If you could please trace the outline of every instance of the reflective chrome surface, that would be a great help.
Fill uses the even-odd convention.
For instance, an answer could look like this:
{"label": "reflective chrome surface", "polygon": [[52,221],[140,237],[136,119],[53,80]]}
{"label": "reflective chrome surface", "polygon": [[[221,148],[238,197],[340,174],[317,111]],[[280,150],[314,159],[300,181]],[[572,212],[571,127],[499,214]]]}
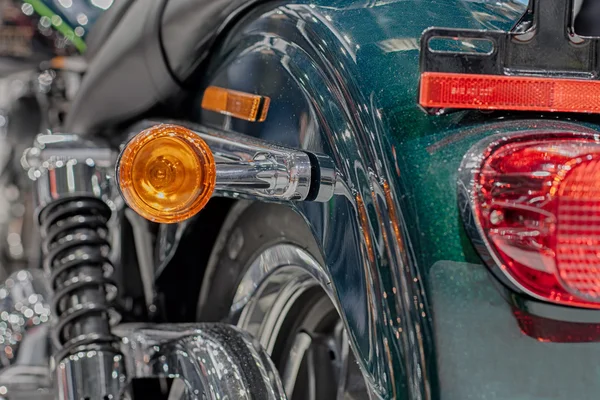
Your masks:
{"label": "reflective chrome surface", "polygon": [[330,200],[336,192],[336,189],[339,190],[344,186],[343,180],[339,179],[335,164],[329,156],[321,154],[313,154],[315,158],[313,162],[315,162],[319,171],[319,180],[314,179],[312,180],[319,183],[318,191],[314,200],[317,202],[326,202]]}
{"label": "reflective chrome surface", "polygon": [[112,195],[110,181],[114,166],[116,155],[109,147],[99,145],[95,142],[85,140],[75,135],[51,134],[37,136],[34,146],[26,151],[23,156],[22,163],[30,178],[35,181],[37,205],[41,208],[55,200],[80,195],[90,195],[110,202]]}
{"label": "reflective chrome surface", "polygon": [[243,194],[252,196],[282,200],[304,200],[308,195],[310,184],[310,162],[305,154],[295,154],[283,159],[259,153],[251,160],[246,162],[222,161],[217,161],[216,174],[216,183],[215,192],[219,194],[228,195]]}
{"label": "reflective chrome surface", "polygon": [[186,392],[185,399],[256,399],[267,400],[286,399],[277,372],[271,361],[256,341],[235,327],[221,324],[167,324],[153,326],[125,325],[115,328],[115,333],[122,337],[122,351],[127,360],[127,366],[130,378],[168,377],[184,379]]}
{"label": "reflective chrome surface", "polygon": [[235,196],[236,193],[278,200],[305,200],[309,193],[311,181],[311,167],[310,160],[307,154],[301,151],[283,148],[247,137],[206,129],[198,133],[207,143],[211,149],[215,158],[217,175],[215,190],[217,194]]}
{"label": "reflective chrome surface", "polygon": [[114,351],[104,350],[87,349],[71,354],[59,361],[56,367],[56,372],[59,400],[71,400],[88,399],[92,400],[117,399],[121,397],[117,394],[122,392],[126,382],[125,367],[122,355]]}
{"label": "reflective chrome surface", "polygon": [[50,358],[49,326],[50,308],[46,301],[49,297],[46,276],[40,271],[30,271],[22,270],[11,274],[0,287],[0,361],[3,368],[0,372],[0,398],[17,399],[53,399],[52,382],[49,366]]}
{"label": "reflective chrome surface", "polygon": [[118,240],[118,235],[110,235],[114,228],[112,212],[115,207],[110,175],[113,171],[116,154],[107,146],[83,139],[75,135],[48,134],[37,136],[33,147],[25,151],[21,161],[29,176],[33,180],[36,194],[37,220],[41,236],[42,264],[50,276],[54,322],[52,333],[56,383],[58,398],[62,400],[97,399],[118,398],[126,383],[124,359],[117,349],[118,338],[110,333],[113,312],[112,303],[116,294],[116,284],[111,277],[114,270],[110,257],[110,240]]}
{"label": "reflective chrome surface", "polygon": [[[186,123],[182,125],[191,129],[207,143],[213,153],[216,164],[216,177],[215,196],[239,197],[277,201],[301,200],[311,200],[325,202],[332,198],[337,181],[337,175],[332,160],[326,155],[310,155],[303,151],[288,148],[247,136]],[[132,128],[134,132],[155,124],[151,121],[144,121]],[[319,170],[318,174],[313,173],[313,163],[311,156],[314,160],[314,168]]]}
{"label": "reflective chrome surface", "polygon": [[[42,365],[48,361],[47,343],[41,343],[33,338],[38,327],[48,321],[50,316],[50,308],[47,302],[50,296],[46,276],[40,271],[30,271],[22,270],[11,274],[0,288],[0,364],[5,367],[15,363],[26,365]],[[23,342],[27,343],[27,347],[20,348]],[[43,342],[48,338],[44,337]]]}
{"label": "reflective chrome surface", "polygon": [[[235,320],[240,328],[248,330],[255,336],[260,338],[262,334],[251,327],[252,316],[258,312],[269,312],[275,316],[281,313],[281,309],[272,310],[276,299],[272,297],[266,307],[258,303],[264,294],[258,289],[265,284],[265,279],[272,273],[283,268],[286,276],[277,283],[280,290],[290,282],[296,281],[295,284],[306,280],[306,285],[311,286],[319,285],[324,289],[329,297],[333,298],[334,294],[328,274],[316,261],[313,257],[304,250],[294,245],[283,244],[271,247],[260,253],[248,268],[238,286],[230,312],[231,317]],[[272,351],[272,346],[267,342],[261,342],[267,351]],[[274,328],[269,325],[264,328],[266,332],[270,334]],[[277,294],[277,290],[267,292]]]}
{"label": "reflective chrome surface", "polygon": [[[5,306],[0,314],[0,328],[6,321],[13,322],[19,328],[13,330],[11,335],[5,330],[4,341],[14,343],[15,337],[28,347],[19,352],[16,363],[0,371],[0,397],[15,400],[47,400],[57,398],[61,400],[95,400],[116,399],[125,394],[125,388],[132,378],[165,377],[182,378],[185,386],[180,398],[193,399],[286,399],[278,373],[269,358],[256,340],[232,326],[216,324],[147,325],[123,325],[116,328],[114,333],[122,338],[121,352],[112,350],[108,347],[86,348],[73,352],[56,363],[55,371],[56,380],[52,379],[49,366],[49,338],[47,325],[37,326],[42,319],[47,322],[50,311],[47,306],[41,306],[43,297],[33,289],[32,276],[29,272],[21,271],[9,278],[4,286],[0,288],[0,297]],[[11,312],[5,316],[7,307],[14,304],[21,312]],[[17,350],[10,350],[8,343],[1,354],[14,354]]]}
{"label": "reflective chrome surface", "polygon": [[[357,363],[344,326],[335,307],[335,298],[330,280],[325,269],[304,249],[290,244],[278,244],[261,251],[249,267],[238,286],[230,312],[230,318],[240,328],[251,333],[272,356],[277,343],[287,343],[287,354],[278,355],[278,359],[284,364],[279,366],[287,396],[291,399],[298,390],[300,398],[309,398],[368,399],[378,397],[365,383],[365,378]],[[320,291],[307,298],[316,288],[321,288],[327,296],[319,297]],[[291,319],[295,321],[294,329],[285,328],[285,323]],[[328,324],[335,327],[323,328]]]}

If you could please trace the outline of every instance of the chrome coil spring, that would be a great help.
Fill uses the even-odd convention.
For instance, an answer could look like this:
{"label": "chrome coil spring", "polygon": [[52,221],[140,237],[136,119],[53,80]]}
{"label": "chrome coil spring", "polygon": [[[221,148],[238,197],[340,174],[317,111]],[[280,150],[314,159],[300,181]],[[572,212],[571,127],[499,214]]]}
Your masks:
{"label": "chrome coil spring", "polygon": [[60,353],[82,348],[89,345],[111,345],[116,343],[116,339],[111,333],[110,327],[111,303],[116,293],[116,285],[111,278],[113,266],[107,255],[110,249],[107,224],[111,216],[111,209],[102,200],[89,197],[80,197],[56,201],[45,207],[40,216],[44,268],[50,272],[53,291],[52,311],[56,322],[53,334],[54,344]]}

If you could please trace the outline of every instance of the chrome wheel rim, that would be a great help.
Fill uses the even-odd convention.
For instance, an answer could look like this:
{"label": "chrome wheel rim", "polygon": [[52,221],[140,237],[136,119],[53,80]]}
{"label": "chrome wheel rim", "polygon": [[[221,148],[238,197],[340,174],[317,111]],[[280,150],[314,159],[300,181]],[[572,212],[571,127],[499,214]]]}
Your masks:
{"label": "chrome wheel rim", "polygon": [[230,312],[230,318],[237,326],[253,335],[272,357],[279,370],[288,399],[292,400],[307,399],[369,399],[368,390],[349,343],[346,330],[332,299],[333,293],[326,273],[313,257],[297,246],[286,244],[278,244],[261,251],[250,265],[238,286]]}

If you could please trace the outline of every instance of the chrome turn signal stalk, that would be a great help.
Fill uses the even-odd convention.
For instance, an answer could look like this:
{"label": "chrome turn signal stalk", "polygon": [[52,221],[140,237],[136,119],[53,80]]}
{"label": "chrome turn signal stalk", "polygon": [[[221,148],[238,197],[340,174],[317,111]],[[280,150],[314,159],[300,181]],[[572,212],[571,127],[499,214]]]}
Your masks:
{"label": "chrome turn signal stalk", "polygon": [[277,146],[251,137],[202,128],[191,130],[182,126],[162,124],[145,129],[134,137],[126,144],[117,161],[117,178],[122,195],[130,207],[149,220],[162,223],[175,223],[190,218],[203,208],[211,196],[238,197],[278,201],[329,201],[334,193],[337,175],[332,161],[329,157]]}

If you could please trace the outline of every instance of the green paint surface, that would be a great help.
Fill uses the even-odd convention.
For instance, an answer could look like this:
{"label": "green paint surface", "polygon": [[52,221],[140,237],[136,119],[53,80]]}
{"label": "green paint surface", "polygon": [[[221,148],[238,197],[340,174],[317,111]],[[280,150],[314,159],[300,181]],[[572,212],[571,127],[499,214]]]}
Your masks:
{"label": "green paint surface", "polygon": [[464,233],[458,211],[456,191],[457,172],[463,156],[472,145],[486,134],[465,136],[463,132],[486,121],[486,116],[476,112],[461,112],[438,116],[429,116],[418,106],[419,56],[420,38],[424,30],[430,27],[507,30],[519,19],[526,6],[524,1],[478,1],[466,2],[458,0],[399,0],[377,1],[333,1],[320,0],[313,3],[356,52],[356,83],[362,92],[375,97],[389,131],[389,138],[401,176],[397,177],[403,190],[401,196],[405,210],[414,210],[404,216],[409,220],[409,232],[420,266],[424,269],[440,260],[476,261],[477,257]]}

